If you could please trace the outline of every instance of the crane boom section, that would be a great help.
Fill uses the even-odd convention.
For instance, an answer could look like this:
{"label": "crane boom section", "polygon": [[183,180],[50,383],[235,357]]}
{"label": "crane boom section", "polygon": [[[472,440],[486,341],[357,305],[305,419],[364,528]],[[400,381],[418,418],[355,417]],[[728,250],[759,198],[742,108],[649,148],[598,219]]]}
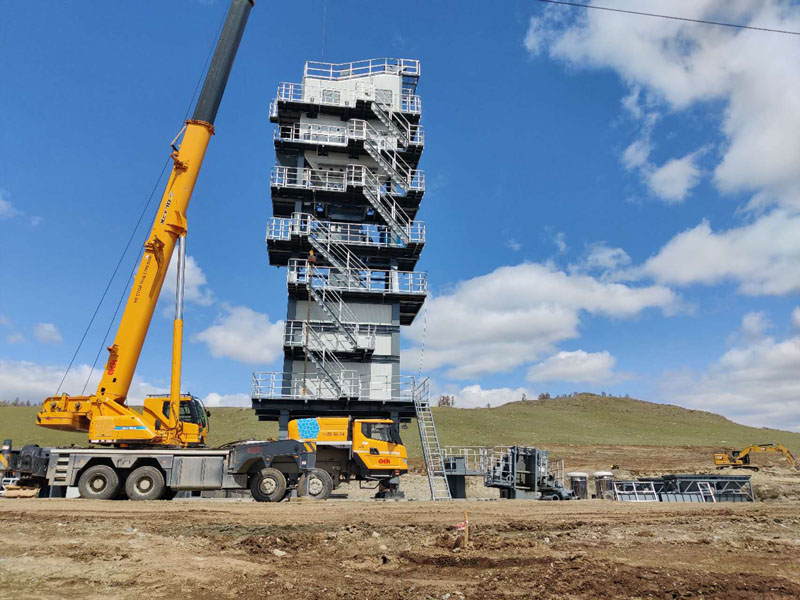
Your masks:
{"label": "crane boom section", "polygon": [[97,396],[123,403],[128,393],[141,351],[178,237],[186,234],[186,213],[213,129],[210,123],[192,120],[187,122],[180,149],[172,154],[174,165],[161,201],[137,272],[120,323],[113,345],[109,348],[109,357],[102,377],[97,389]]}
{"label": "crane boom section", "polygon": [[[207,433],[206,410],[198,399],[179,394],[179,365],[173,364],[172,395],[147,397],[141,413],[127,406],[126,399],[176,243],[187,231],[186,214],[214,127],[214,122],[250,11],[254,0],[232,0],[192,118],[185,123],[180,144],[172,153],[173,166],[141,258],[113,344],[108,348],[109,356],[96,392],[90,396],[61,396],[46,398],[37,417],[37,425],[67,431],[87,431],[92,443],[120,445],[190,446],[204,444]],[[172,361],[180,361],[181,317],[176,320],[174,339],[177,350]]]}

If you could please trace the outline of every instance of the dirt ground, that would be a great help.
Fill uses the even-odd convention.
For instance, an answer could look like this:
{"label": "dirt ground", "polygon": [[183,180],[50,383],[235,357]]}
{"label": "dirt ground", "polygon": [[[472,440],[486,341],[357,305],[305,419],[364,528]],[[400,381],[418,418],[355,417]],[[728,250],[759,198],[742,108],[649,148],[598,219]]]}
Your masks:
{"label": "dirt ground", "polygon": [[[193,499],[149,502],[24,499],[0,499],[0,598],[156,598],[181,596],[196,598],[390,599],[601,598],[800,598],[800,473],[775,460],[764,460],[752,479],[760,502],[744,504],[636,504],[596,500],[565,502],[504,501],[473,478],[467,492],[475,500],[428,503],[426,478],[418,473],[402,477],[408,502],[381,502],[367,499],[375,492],[342,485],[332,500],[263,504],[247,501]],[[671,472],[709,472],[709,449],[680,448],[551,446],[552,459],[565,458],[568,470],[599,471],[616,463],[620,478]],[[468,511],[471,544],[466,548],[457,547],[464,511]]]}
{"label": "dirt ground", "polygon": [[[499,598],[800,598],[800,503],[791,501],[744,504],[635,504],[604,501],[552,502],[508,501],[402,502],[340,501],[263,504],[217,500],[177,500],[170,502],[97,502],[81,500],[0,500],[0,598],[138,598],[147,597],[240,598],[244,597],[377,599],[398,598],[480,599]],[[454,549],[464,509],[469,512],[471,547]]]}

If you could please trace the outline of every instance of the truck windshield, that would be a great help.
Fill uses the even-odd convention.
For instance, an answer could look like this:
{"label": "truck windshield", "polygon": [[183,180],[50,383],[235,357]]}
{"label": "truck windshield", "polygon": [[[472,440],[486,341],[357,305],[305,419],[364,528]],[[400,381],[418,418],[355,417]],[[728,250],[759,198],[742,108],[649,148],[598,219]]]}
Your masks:
{"label": "truck windshield", "polygon": [[397,444],[402,444],[397,427],[394,423],[362,423],[362,433],[366,438]]}
{"label": "truck windshield", "polygon": [[179,419],[183,422],[198,424],[204,427],[206,424],[206,418],[205,411],[199,400],[193,398],[191,401],[182,401],[180,404]]}

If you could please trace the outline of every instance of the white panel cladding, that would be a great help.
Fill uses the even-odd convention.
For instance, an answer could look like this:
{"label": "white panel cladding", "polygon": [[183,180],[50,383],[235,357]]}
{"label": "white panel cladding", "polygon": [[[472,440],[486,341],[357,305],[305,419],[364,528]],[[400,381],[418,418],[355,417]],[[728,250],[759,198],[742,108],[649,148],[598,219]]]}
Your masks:
{"label": "white panel cladding", "polygon": [[377,74],[370,77],[336,81],[319,79],[311,77],[305,77],[303,83],[303,100],[311,102],[320,102],[323,98],[330,103],[343,104],[353,106],[357,100],[370,101],[377,99],[383,102],[387,99],[391,100],[392,108],[396,110],[400,109],[401,78],[396,75]]}
{"label": "white panel cladding", "polygon": [[375,355],[392,355],[392,339],[393,335],[400,335],[398,334],[385,334],[377,333],[375,341]]}
{"label": "white panel cladding", "polygon": [[[381,304],[348,302],[347,306],[358,319],[360,323],[384,325],[398,325],[392,322],[392,305],[388,304]],[[298,300],[296,304],[297,308],[295,314],[289,316],[294,320],[306,321],[308,314],[308,302],[304,300]],[[317,303],[312,301],[311,306],[310,321],[330,321],[330,318]]]}

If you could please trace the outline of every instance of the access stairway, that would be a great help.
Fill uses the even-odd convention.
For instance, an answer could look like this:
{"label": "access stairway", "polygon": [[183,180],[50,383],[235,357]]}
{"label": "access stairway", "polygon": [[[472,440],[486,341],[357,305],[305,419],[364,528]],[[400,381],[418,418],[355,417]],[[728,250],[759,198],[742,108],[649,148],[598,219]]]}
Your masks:
{"label": "access stairway", "polygon": [[417,421],[430,490],[432,500],[451,500],[452,498],[446,476],[442,451],[439,441],[430,404],[430,398],[429,381],[426,379],[417,386],[413,395]]}

